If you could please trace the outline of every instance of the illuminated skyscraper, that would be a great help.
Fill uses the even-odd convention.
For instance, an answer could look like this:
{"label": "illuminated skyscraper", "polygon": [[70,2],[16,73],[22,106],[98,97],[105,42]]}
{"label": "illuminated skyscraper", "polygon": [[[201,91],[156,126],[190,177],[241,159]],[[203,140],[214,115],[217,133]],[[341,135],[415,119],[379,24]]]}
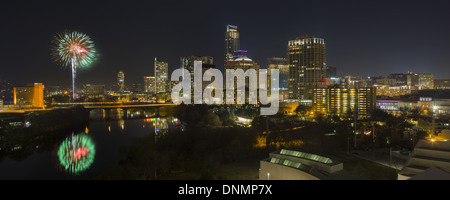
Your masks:
{"label": "illuminated skyscraper", "polygon": [[244,70],[244,72],[248,70],[249,69],[255,69],[257,73],[258,74],[260,66],[259,66],[257,62],[254,61],[246,56],[241,56],[243,57],[238,57],[234,59],[229,60],[226,64],[225,67],[225,69],[240,69]]}
{"label": "illuminated skyscraper", "polygon": [[124,73],[123,71],[119,71],[117,77],[118,92],[124,92],[125,90],[124,77]]}
{"label": "illuminated skyscraper", "polygon": [[24,87],[14,87],[14,104],[16,105],[27,107],[35,107],[42,108],[44,105],[44,97],[43,93],[44,89],[44,85],[41,83],[35,83],[33,84],[28,84]]}
{"label": "illuminated skyscraper", "polygon": [[376,109],[376,88],[372,87],[350,88],[337,85],[326,88],[322,88],[314,89],[312,105],[315,114],[323,114],[327,116],[331,116],[335,115],[341,117],[347,116],[353,118],[355,110],[359,119],[368,117],[370,110]]}
{"label": "illuminated skyscraper", "polygon": [[202,61],[202,66],[206,66],[205,67],[208,68],[207,66],[212,65],[213,65],[213,57],[209,56],[197,56],[194,55],[190,56],[182,57],[180,58],[181,68],[183,68],[183,67],[193,73],[194,69],[194,61]]}
{"label": "illuminated skyscraper", "polygon": [[312,36],[302,36],[288,42],[287,57],[289,68],[289,97],[295,99],[311,99],[314,89],[323,88],[324,86],[324,78],[326,78],[326,45],[323,39]]}
{"label": "illuminated skyscraper", "polygon": [[154,93],[155,91],[155,77],[153,76],[144,76],[144,92],[147,93]]}
{"label": "illuminated skyscraper", "polygon": [[[234,59],[229,60],[225,65],[225,69],[232,69],[236,70],[237,69],[241,69],[245,72],[249,69],[254,69],[256,72],[257,80],[256,84],[258,85],[259,77],[259,71],[260,67],[257,62],[254,61],[246,56],[241,56],[243,57],[238,57]],[[237,79],[234,79],[235,95],[235,99],[239,99],[238,95],[237,97],[238,91],[247,90],[249,87],[249,77],[245,77],[245,85],[246,88],[239,88],[237,86]],[[245,95],[246,102],[248,102],[249,93],[245,92],[246,97]]]}
{"label": "illuminated skyscraper", "polygon": [[321,89],[315,89],[313,95],[312,104],[314,113],[317,114],[323,114],[327,113],[328,107],[328,102],[329,102],[328,98],[329,94],[327,93],[330,91],[324,88],[319,88]]}
{"label": "illuminated skyscraper", "polygon": [[233,57],[234,52],[240,49],[240,44],[239,33],[237,30],[238,27],[234,25],[227,25],[227,30],[225,34],[225,42],[224,61],[224,65],[226,65],[227,61],[234,58]]}
{"label": "illuminated skyscraper", "polygon": [[363,87],[361,88],[357,88],[357,110],[358,118],[367,118],[369,115],[370,111],[375,109],[376,107],[376,88],[374,87]]}
{"label": "illuminated skyscraper", "polygon": [[158,93],[164,93],[169,91],[169,87],[168,70],[168,63],[160,61],[157,61],[156,56],[155,59],[154,65],[155,85],[155,94]]}
{"label": "illuminated skyscraper", "polygon": [[[209,56],[197,56],[193,55],[191,56],[182,57],[180,58],[181,68],[187,69],[191,74],[191,82],[194,83],[194,61],[202,61],[202,78],[204,73],[207,69],[210,69],[215,68],[214,61],[213,57]],[[202,81],[202,88],[203,90],[205,86],[211,82],[211,81],[208,82]],[[194,85],[191,86],[192,90],[194,89]]]}

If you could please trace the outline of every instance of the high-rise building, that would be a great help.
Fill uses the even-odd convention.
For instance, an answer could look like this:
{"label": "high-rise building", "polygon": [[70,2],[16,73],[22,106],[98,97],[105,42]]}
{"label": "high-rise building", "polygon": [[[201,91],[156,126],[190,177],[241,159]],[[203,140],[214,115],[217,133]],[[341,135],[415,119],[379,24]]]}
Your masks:
{"label": "high-rise building", "polygon": [[268,72],[270,75],[270,69],[279,69],[279,86],[280,90],[288,90],[289,82],[289,66],[286,58],[279,58],[275,57],[273,58],[269,58],[267,59],[268,63]]}
{"label": "high-rise building", "polygon": [[[181,57],[180,59],[181,67],[186,69],[190,72],[191,76],[191,82],[194,83],[194,61],[201,61],[202,63],[202,77],[206,70],[210,69],[215,68],[214,61],[213,57],[209,56],[197,56],[193,55],[191,56]],[[203,81],[202,79],[202,91],[206,88],[204,87],[213,81]],[[193,96],[193,92],[195,85],[191,85],[192,93]]]}
{"label": "high-rise building", "polygon": [[319,88],[314,90],[312,102],[313,110],[315,114],[320,114],[318,113],[324,114],[328,113],[329,107],[329,98],[328,100],[329,94],[329,90],[325,88]]}
{"label": "high-rise building", "polygon": [[358,118],[366,118],[369,116],[370,112],[376,108],[376,88],[374,87],[364,87],[356,89],[357,93],[356,95],[357,97],[357,112]]}
{"label": "high-rise building", "polygon": [[14,95],[14,103],[15,105],[19,105],[21,107],[37,107],[42,108],[44,105],[44,97],[43,93],[44,89],[44,85],[41,83],[36,83],[32,84],[28,84],[24,87],[14,87],[13,91]]}
{"label": "high-rise building", "polygon": [[168,63],[160,61],[157,61],[157,58],[155,58],[154,66],[155,84],[155,94],[158,93],[165,93],[169,91],[168,67]]}
{"label": "high-rise building", "polygon": [[119,71],[117,77],[118,92],[124,92],[125,90],[124,76],[124,72],[123,71]]}
{"label": "high-rise building", "polygon": [[[257,83],[256,87],[258,87],[259,75],[259,71],[260,67],[257,62],[254,61],[246,56],[242,56],[244,57],[238,57],[234,59],[229,60],[225,65],[225,69],[232,69],[236,70],[237,69],[241,69],[245,72],[249,69],[254,69],[256,72]],[[236,91],[245,90],[247,89],[243,88],[238,88],[237,85],[237,79],[234,79],[235,95],[235,99],[241,98],[237,96],[238,92]],[[249,80],[247,76],[245,79],[245,87],[249,88]],[[248,101],[249,93],[245,91],[245,97],[247,103]]]}
{"label": "high-rise building", "polygon": [[227,29],[225,33],[225,41],[224,60],[224,65],[226,65],[227,61],[233,59],[233,56],[234,52],[240,49],[240,44],[239,33],[237,30],[238,27],[234,25],[227,25],[226,27]]}
{"label": "high-rise building", "polygon": [[85,87],[85,94],[90,97],[94,97],[101,96],[105,94],[105,85],[96,85],[86,84]]}
{"label": "high-rise building", "polygon": [[225,67],[225,69],[240,69],[244,70],[244,72],[248,70],[249,69],[255,69],[258,75],[258,72],[260,67],[257,62],[254,61],[246,56],[242,56],[244,57],[238,57],[234,59],[229,60],[226,64]]}
{"label": "high-rise building", "polygon": [[268,74],[270,78],[268,80],[268,87],[270,87],[270,80],[273,78],[269,75],[271,74],[271,69],[278,69],[279,71],[279,96],[279,100],[283,101],[283,100],[288,98],[288,92],[289,86],[288,88],[289,82],[289,66],[287,63],[287,59],[285,58],[279,58],[275,57],[273,58],[269,58],[267,59],[268,63]]}
{"label": "high-rise building", "polygon": [[295,99],[311,99],[314,89],[323,88],[324,86],[324,78],[326,78],[326,47],[324,39],[311,36],[302,36],[288,42],[287,57],[289,68],[289,97]]}
{"label": "high-rise building", "polygon": [[408,72],[407,75],[407,84],[411,89],[412,90],[417,90],[418,88],[418,74],[412,72]]}
{"label": "high-rise building", "polygon": [[153,76],[144,76],[144,92],[147,93],[155,93],[155,77]]}
{"label": "high-rise building", "polygon": [[[181,68],[187,69],[192,75],[194,71],[194,61],[202,61],[202,68],[215,68],[214,66],[213,57],[209,56],[197,56],[194,55],[190,56],[182,57],[180,58]],[[193,80],[192,78],[191,76],[191,80]]]}
{"label": "high-rise building", "polygon": [[329,116],[337,115],[335,116],[343,117],[347,115],[354,116],[355,110],[359,119],[366,118],[371,110],[376,109],[376,87],[349,88],[336,85],[325,88],[319,88],[314,90],[312,104],[314,113],[318,114],[320,113]]}

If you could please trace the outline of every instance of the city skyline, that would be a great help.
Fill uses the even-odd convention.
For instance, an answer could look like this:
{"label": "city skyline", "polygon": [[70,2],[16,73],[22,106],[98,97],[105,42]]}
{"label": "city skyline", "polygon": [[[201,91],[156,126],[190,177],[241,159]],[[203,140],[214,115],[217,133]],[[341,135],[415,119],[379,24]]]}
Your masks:
{"label": "city skyline", "polygon": [[[450,31],[439,24],[449,18],[437,0],[425,5],[408,4],[402,1],[389,4],[389,8],[382,6],[388,2],[368,3],[348,2],[342,3],[320,2],[316,3],[290,2],[294,5],[312,8],[305,12],[282,12],[289,7],[282,3],[273,5],[268,2],[262,2],[258,9],[252,9],[253,1],[245,1],[237,6],[211,3],[199,1],[204,6],[199,8],[179,2],[174,6],[166,3],[136,6],[132,10],[114,5],[105,6],[94,3],[80,15],[63,11],[64,3],[48,6],[44,3],[31,3],[23,5],[10,5],[8,11],[2,13],[2,21],[6,30],[1,33],[2,38],[10,38],[4,44],[0,54],[3,72],[0,79],[15,83],[42,82],[47,85],[69,85],[70,69],[60,67],[50,61],[49,46],[54,34],[66,30],[78,30],[90,34],[98,49],[99,57],[91,68],[77,71],[79,84],[114,84],[118,71],[122,70],[127,76],[127,83],[142,82],[142,76],[151,76],[154,56],[169,64],[169,73],[180,66],[179,58],[191,55],[201,55],[210,56],[217,60],[223,59],[225,25],[233,24],[239,27],[241,49],[248,50],[248,55],[263,68],[267,68],[267,58],[276,57],[286,57],[286,49],[289,41],[303,35],[314,35],[327,41],[327,64],[336,67],[339,75],[375,76],[412,71],[420,73],[434,73],[436,79],[450,78],[450,70],[447,66],[450,61],[445,55],[446,37]],[[20,48],[27,51],[33,48],[35,52],[22,59],[20,52],[11,50]],[[25,18],[19,15],[19,11],[39,15],[34,19]],[[236,16],[226,12],[231,8],[235,14],[238,10],[248,10],[247,14]],[[178,18],[194,11],[203,11],[198,14],[187,15],[181,22]],[[340,14],[338,21],[332,17],[342,11],[349,11],[349,14]],[[174,14],[170,17],[156,17],[165,12]],[[71,6],[67,10],[74,11],[83,7]],[[216,67],[223,71],[224,67],[219,61]],[[313,17],[315,13],[321,13],[321,17]],[[302,20],[284,20],[293,17]],[[435,39],[425,39],[431,34]],[[35,6],[43,9],[34,10]],[[417,15],[419,9],[422,14]],[[150,9],[144,13],[145,8]]]}
{"label": "city skyline", "polygon": [[[187,195],[234,195],[257,195],[254,186],[263,186],[272,196],[270,180],[450,180],[450,59],[448,55],[450,13],[445,1],[439,0],[423,3],[400,0],[359,1],[353,0],[339,1],[323,0],[315,1],[281,0],[209,1],[203,0],[181,1],[168,0],[156,2],[42,1],[3,3],[0,7],[0,135],[0,179],[109,180],[177,180],[173,187],[166,183],[146,188],[159,192],[159,187],[170,188],[165,194]],[[184,180],[227,180],[219,189],[206,182],[201,186],[192,186],[191,182],[179,184]],[[279,189],[294,190],[274,184],[274,194],[286,194]],[[229,181],[252,180],[247,186]],[[267,180],[257,185],[252,181]]]}

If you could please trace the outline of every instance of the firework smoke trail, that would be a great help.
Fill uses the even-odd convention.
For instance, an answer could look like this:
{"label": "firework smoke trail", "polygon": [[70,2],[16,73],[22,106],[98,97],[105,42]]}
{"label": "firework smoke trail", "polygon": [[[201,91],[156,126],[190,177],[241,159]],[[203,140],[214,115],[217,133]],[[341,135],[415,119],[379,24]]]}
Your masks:
{"label": "firework smoke trail", "polygon": [[73,101],[76,97],[75,86],[75,77],[77,68],[82,68],[90,66],[96,59],[96,51],[94,47],[94,44],[86,34],[75,31],[66,31],[63,33],[57,34],[52,42],[54,46],[51,47],[53,59],[60,65],[64,67],[71,67],[72,73],[72,79]]}

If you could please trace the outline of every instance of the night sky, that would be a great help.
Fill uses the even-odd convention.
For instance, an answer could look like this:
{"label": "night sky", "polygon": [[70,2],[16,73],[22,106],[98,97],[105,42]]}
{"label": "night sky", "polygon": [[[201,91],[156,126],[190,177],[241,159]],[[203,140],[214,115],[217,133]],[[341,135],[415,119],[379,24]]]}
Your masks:
{"label": "night sky", "polygon": [[50,42],[55,34],[66,30],[77,30],[88,34],[95,43],[99,58],[91,68],[77,71],[77,84],[106,84],[107,88],[116,82],[117,72],[122,69],[125,73],[125,81],[128,86],[135,82],[142,82],[143,75],[153,75],[153,62],[155,57],[169,63],[170,72],[180,66],[179,57],[193,55],[205,55],[212,56],[217,67],[223,69],[224,34],[227,24],[237,25],[240,33],[241,49],[247,49],[249,57],[261,64],[262,69],[267,67],[267,57],[286,57],[286,48],[288,41],[302,35],[314,35],[325,39],[327,46],[327,65],[337,67],[338,75],[375,76],[396,73],[416,72],[433,73],[436,78],[450,78],[450,7],[446,1],[423,1],[419,2],[398,0],[382,1],[288,1],[281,0],[267,1],[166,1],[151,1],[94,1],[65,1],[49,2],[43,1],[0,3],[0,79],[6,80],[14,84],[40,82],[45,84],[71,86],[71,73],[69,68],[62,68],[52,61],[50,55]]}

